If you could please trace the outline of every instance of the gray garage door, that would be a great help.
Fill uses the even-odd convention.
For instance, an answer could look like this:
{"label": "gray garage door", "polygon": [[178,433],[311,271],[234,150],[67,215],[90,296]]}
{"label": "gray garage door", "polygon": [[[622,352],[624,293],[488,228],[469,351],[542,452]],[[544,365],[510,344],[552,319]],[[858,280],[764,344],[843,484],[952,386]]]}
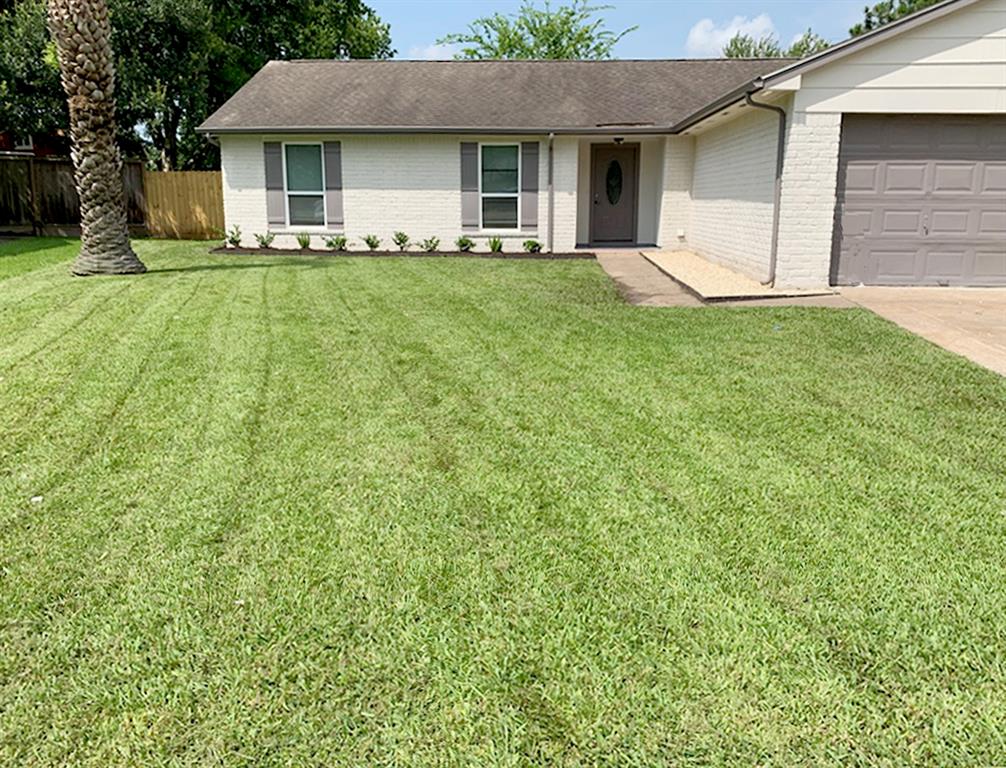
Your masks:
{"label": "gray garage door", "polygon": [[831,281],[837,284],[1006,286],[1006,116],[937,116],[845,115],[843,123]]}

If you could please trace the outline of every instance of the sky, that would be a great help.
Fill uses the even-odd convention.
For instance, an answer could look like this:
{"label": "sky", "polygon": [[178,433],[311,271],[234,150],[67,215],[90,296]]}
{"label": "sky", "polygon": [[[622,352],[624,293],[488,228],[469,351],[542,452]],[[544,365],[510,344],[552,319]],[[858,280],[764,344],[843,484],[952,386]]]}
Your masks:
{"label": "sky", "polygon": [[[615,50],[616,58],[679,58],[715,56],[737,30],[757,36],[772,33],[786,45],[809,28],[833,42],[845,39],[850,26],[861,19],[867,0],[598,0],[592,4],[613,6],[603,14],[609,29],[617,31],[633,26],[639,27],[620,41]],[[463,32],[474,19],[497,12],[508,14],[519,10],[520,0],[367,0],[383,20],[390,23],[393,42],[398,58],[421,59],[452,59],[453,49],[435,44],[438,38],[452,32]],[[553,6],[563,1],[553,0]]]}

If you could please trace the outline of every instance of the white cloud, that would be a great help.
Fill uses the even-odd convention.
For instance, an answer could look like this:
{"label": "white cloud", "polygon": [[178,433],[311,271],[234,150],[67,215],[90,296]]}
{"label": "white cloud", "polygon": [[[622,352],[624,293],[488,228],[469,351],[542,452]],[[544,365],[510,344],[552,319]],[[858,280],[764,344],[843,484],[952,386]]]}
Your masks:
{"label": "white cloud", "polygon": [[766,13],[752,18],[736,16],[728,22],[718,25],[710,18],[701,19],[689,31],[686,43],[686,49],[691,56],[720,56],[724,46],[738,33],[749,35],[756,39],[769,35],[776,35],[776,29],[770,17]]}
{"label": "white cloud", "polygon": [[453,44],[431,44],[427,46],[414,46],[409,49],[408,54],[405,58],[412,60],[445,60],[452,59],[458,50],[457,46]]}

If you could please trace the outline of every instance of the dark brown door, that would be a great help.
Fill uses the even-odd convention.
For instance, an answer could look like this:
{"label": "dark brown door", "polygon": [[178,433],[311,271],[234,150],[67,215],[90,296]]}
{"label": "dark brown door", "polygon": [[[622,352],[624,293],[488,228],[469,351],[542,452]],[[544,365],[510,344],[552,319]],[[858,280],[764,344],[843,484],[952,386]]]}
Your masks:
{"label": "dark brown door", "polygon": [[592,172],[591,241],[598,243],[634,243],[636,239],[636,211],[638,145],[594,145],[592,153]]}
{"label": "dark brown door", "polygon": [[850,115],[844,117],[840,161],[837,220],[831,280],[838,284],[987,286],[1006,285],[1006,119],[1002,116],[938,116]]}

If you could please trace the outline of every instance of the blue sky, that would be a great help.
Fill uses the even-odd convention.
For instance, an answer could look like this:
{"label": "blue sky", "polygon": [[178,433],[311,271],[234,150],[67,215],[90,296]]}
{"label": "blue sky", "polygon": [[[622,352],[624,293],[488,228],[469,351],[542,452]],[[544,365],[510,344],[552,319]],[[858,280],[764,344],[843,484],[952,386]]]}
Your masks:
{"label": "blue sky", "polygon": [[[604,14],[610,29],[620,30],[637,24],[639,28],[624,38],[615,50],[617,58],[666,58],[715,56],[724,42],[738,29],[758,36],[772,31],[786,44],[809,27],[833,42],[844,39],[851,24],[861,19],[866,0],[606,0],[599,0],[595,3],[613,6]],[[400,58],[451,58],[453,52],[436,46],[435,41],[447,33],[464,31],[474,18],[496,12],[513,13],[521,6],[519,0],[368,0],[384,21],[390,22],[393,42]]]}

